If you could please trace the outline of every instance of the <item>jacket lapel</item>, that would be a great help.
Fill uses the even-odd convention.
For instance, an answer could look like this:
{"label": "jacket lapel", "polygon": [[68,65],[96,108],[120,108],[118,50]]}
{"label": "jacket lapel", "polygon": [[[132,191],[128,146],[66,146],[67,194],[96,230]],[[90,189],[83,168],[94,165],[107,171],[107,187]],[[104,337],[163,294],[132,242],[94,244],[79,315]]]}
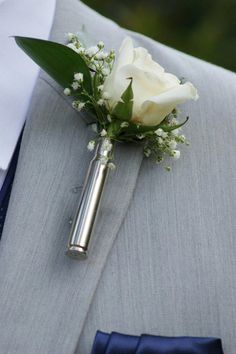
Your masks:
{"label": "jacket lapel", "polygon": [[[91,131],[63,97],[57,93],[46,76],[41,75],[35,89],[23,138],[19,161],[0,249],[0,276],[1,292],[0,313],[5,322],[0,332],[0,340],[2,351],[6,353],[20,352],[29,353],[73,353],[100,277],[108,255],[129,205],[135,185],[142,159],[141,149],[134,146],[119,145],[116,149],[116,170],[110,173],[106,187],[89,257],[85,262],[78,262],[67,258],[64,254],[70,227],[69,220],[73,215],[79,198],[80,185],[82,185],[91,155],[87,151],[87,144],[92,135]],[[118,32],[117,26],[105,21],[79,2],[59,1],[52,36],[54,40],[60,33],[70,29],[67,21],[72,22],[75,31],[76,25],[75,20],[82,18],[87,21],[102,23],[103,34],[113,26]]]}

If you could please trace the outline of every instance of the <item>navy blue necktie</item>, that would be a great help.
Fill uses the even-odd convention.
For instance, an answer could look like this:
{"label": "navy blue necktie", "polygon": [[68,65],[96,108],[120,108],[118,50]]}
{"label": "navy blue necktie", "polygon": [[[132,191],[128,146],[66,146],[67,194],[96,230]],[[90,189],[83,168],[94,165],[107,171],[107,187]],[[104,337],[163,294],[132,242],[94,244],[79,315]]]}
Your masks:
{"label": "navy blue necktie", "polygon": [[20,147],[22,135],[22,133],[19,139],[13,156],[10,165],[3,185],[0,191],[0,239],[2,234],[5,219],[7,211],[11,191],[14,178],[16,169],[17,163]]}
{"label": "navy blue necktie", "polygon": [[223,354],[222,344],[220,339],[216,338],[186,337],[167,337],[150,335],[132,336],[113,332],[109,334],[98,331],[95,338],[91,354]]}

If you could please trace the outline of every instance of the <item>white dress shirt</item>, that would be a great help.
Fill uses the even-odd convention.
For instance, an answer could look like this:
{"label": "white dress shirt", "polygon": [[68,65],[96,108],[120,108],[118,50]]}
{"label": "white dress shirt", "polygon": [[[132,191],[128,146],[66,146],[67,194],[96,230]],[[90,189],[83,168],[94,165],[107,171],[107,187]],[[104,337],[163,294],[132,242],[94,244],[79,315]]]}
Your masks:
{"label": "white dress shirt", "polygon": [[1,188],[18,139],[24,123],[32,92],[38,73],[39,69],[35,63],[17,46],[13,38],[9,37],[15,35],[22,36],[35,37],[44,39],[48,38],[53,20],[56,0],[0,0],[0,190]]}

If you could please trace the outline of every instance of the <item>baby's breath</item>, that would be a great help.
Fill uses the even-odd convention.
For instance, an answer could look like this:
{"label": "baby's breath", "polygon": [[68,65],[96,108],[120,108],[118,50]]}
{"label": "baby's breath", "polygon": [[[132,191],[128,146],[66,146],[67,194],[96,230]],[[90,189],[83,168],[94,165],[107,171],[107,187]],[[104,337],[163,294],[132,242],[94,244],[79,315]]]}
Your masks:
{"label": "baby's breath", "polygon": [[[64,89],[65,96],[73,96],[75,100],[71,103],[75,109],[79,111],[85,108],[91,111],[96,117],[96,124],[91,126],[98,136],[87,144],[90,151],[94,150],[97,140],[101,138],[105,139],[103,147],[109,151],[112,147],[111,140],[138,142],[144,145],[144,156],[153,158],[157,164],[161,163],[167,159],[177,160],[180,156],[179,145],[189,145],[189,143],[181,132],[181,125],[178,119],[180,112],[175,109],[157,126],[149,129],[140,123],[135,123],[130,120],[119,120],[113,113],[113,107],[109,103],[111,97],[110,93],[104,90],[104,83],[107,77],[111,73],[115,58],[115,52],[112,50],[108,52],[104,50],[105,48],[104,44],[101,40],[96,44],[88,48],[84,47],[78,36],[72,33],[68,33],[68,47],[80,55],[89,68],[93,87],[93,94],[91,95],[86,91],[84,83],[85,79],[84,74],[80,72],[75,72],[71,86]],[[115,165],[110,161],[109,168],[114,169]],[[102,156],[101,161],[105,163],[107,156]],[[164,168],[169,171],[171,167],[165,164]]]}
{"label": "baby's breath", "polygon": [[[176,112],[175,110],[162,122],[163,128],[159,127],[159,128],[152,132],[148,132],[146,138],[145,136],[144,155],[147,157],[152,157],[156,163],[160,163],[164,161],[168,158],[175,160],[179,159],[181,154],[178,145],[183,144],[188,145],[186,138],[181,132],[181,127],[179,127],[179,122],[176,118]],[[171,166],[164,166],[165,169],[169,171]]]}

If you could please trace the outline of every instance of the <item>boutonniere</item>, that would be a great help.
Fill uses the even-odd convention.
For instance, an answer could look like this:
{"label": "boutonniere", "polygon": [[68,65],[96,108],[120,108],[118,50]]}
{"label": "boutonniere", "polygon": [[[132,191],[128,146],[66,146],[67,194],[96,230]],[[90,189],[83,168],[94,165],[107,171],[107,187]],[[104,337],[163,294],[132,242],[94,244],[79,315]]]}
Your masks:
{"label": "boutonniere", "polygon": [[95,138],[88,142],[88,150],[96,150],[89,167],[78,208],[72,225],[67,253],[71,256],[77,258],[86,257],[107,174],[109,169],[115,169],[114,146],[115,142],[128,142],[142,144],[144,155],[159,163],[164,161],[164,166],[168,171],[172,168],[166,163],[167,159],[178,159],[180,155],[179,144],[189,144],[186,138],[181,131],[181,127],[187,122],[188,117],[180,121],[177,106],[190,99],[196,100],[198,96],[196,88],[189,82],[183,82],[173,74],[165,72],[164,68],[154,61],[146,49],[141,47],[134,48],[131,38],[127,37],[122,42],[118,55],[112,50],[108,52],[104,50],[104,43],[101,41],[94,46],[86,48],[76,34],[69,33],[67,45],[32,38],[16,37],[16,42],[28,55],[63,87],[64,95],[73,97],[72,106],[79,111],[87,111],[94,116],[96,122],[93,128],[96,133]]}

